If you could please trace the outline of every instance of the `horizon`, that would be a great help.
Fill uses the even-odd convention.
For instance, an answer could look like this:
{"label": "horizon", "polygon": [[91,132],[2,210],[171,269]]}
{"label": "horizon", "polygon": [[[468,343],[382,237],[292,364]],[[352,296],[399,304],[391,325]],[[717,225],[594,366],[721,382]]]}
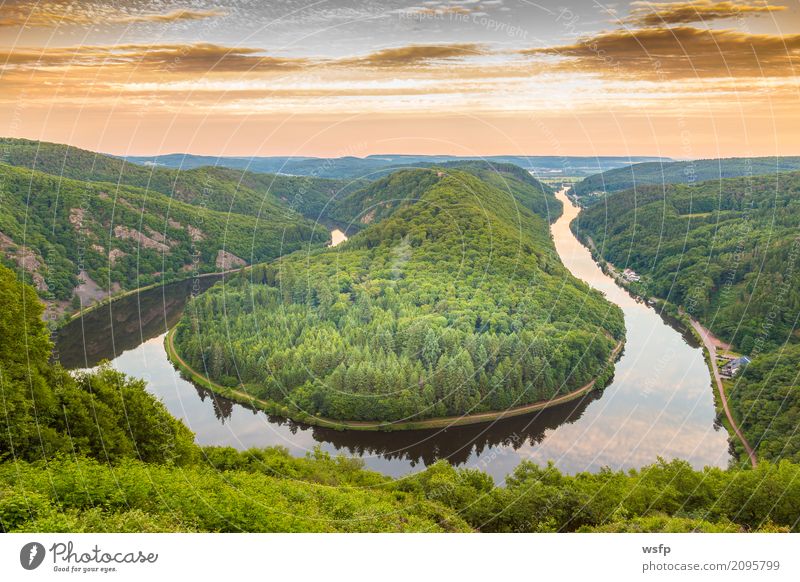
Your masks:
{"label": "horizon", "polygon": [[390,152],[382,151],[360,155],[346,154],[334,157],[298,154],[283,154],[279,153],[266,155],[243,153],[227,153],[221,154],[183,151],[170,151],[162,153],[117,153],[92,149],[78,145],[62,142],[56,142],[24,136],[4,136],[0,139],[17,139],[65,146],[70,148],[81,149],[97,154],[121,158],[137,158],[181,156],[256,159],[279,158],[318,159],[340,159],[345,158],[366,159],[372,157],[388,156],[429,157],[440,157],[488,159],[501,157],[538,158],[576,158],[595,159],[614,158],[619,159],[632,158],[654,158],[653,162],[658,158],[672,162],[683,162],[725,159],[782,158],[800,157],[800,153],[794,153],[771,155],[733,155],[717,157],[705,157],[683,158],[643,153],[619,154],[600,154],[592,155],[565,153],[557,154],[532,154],[516,153],[482,154],[460,155],[449,153]]}

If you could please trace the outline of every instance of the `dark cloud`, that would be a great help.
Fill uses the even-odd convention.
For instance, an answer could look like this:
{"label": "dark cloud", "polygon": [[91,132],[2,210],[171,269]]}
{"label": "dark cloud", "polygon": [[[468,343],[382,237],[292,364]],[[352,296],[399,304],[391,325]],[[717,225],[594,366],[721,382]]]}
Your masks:
{"label": "dark cloud", "polygon": [[486,53],[482,46],[474,44],[416,45],[385,49],[363,56],[338,59],[297,58],[265,56],[261,48],[230,47],[207,43],[189,44],[126,44],[122,45],[30,48],[0,49],[0,66],[14,66],[30,69],[45,69],[51,67],[129,67],[144,73],[152,70],[177,73],[290,71],[315,66],[325,66],[354,68],[402,68],[430,64],[434,62]]}
{"label": "dark cloud", "polygon": [[208,43],[184,44],[133,44],[102,46],[87,46],[59,48],[17,48],[0,52],[0,63],[35,69],[69,66],[80,67],[131,67],[144,72],[155,70],[199,73],[211,71],[231,72],[289,70],[300,68],[308,64],[307,59],[263,56],[259,48],[232,48]]}
{"label": "dark cloud", "polygon": [[647,28],[636,30],[617,30],[582,39],[572,44],[521,51],[528,55],[556,55],[568,58],[561,65],[587,71],[609,72],[621,76],[636,76],[649,78],[676,77],[721,77],[770,76],[786,77],[796,75],[794,68],[800,66],[800,34],[785,35],[753,34],[732,30],[711,30],[684,26],[668,28]]}
{"label": "dark cloud", "polygon": [[184,21],[194,21],[223,16],[224,12],[217,10],[202,10],[180,9],[164,13],[150,12],[139,13],[131,12],[110,6],[99,6],[88,3],[40,2],[34,3],[13,2],[3,8],[3,12],[0,16],[0,27],[54,27],[64,25],[73,25],[84,26],[110,24],[161,23],[167,24]]}
{"label": "dark cloud", "polygon": [[450,44],[412,45],[393,48],[383,49],[364,56],[340,60],[338,64],[348,66],[391,67],[405,67],[425,64],[435,61],[453,59],[485,54],[487,49],[482,45],[471,43],[456,43]]}
{"label": "dark cloud", "polygon": [[748,15],[770,13],[786,10],[784,6],[772,5],[764,1],[729,1],[695,0],[693,1],[660,3],[652,2],[636,2],[632,4],[634,10],[626,22],[646,27],[676,24],[685,24],[723,19],[738,18]]}

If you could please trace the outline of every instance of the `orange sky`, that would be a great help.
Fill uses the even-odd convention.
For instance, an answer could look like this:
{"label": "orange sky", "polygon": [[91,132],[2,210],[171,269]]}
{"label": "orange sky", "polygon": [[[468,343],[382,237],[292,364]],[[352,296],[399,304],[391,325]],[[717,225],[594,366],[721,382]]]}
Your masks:
{"label": "orange sky", "polygon": [[0,10],[0,135],[55,141],[116,154],[152,154],[178,152],[219,155],[367,155],[375,153],[578,155],[658,155],[682,158],[800,154],[800,31],[797,0],[767,2],[758,0],[634,3],[613,9],[576,2],[527,3],[498,0],[423,3],[344,1],[313,3],[263,3],[247,9],[221,2],[185,4],[141,1],[126,3],[5,2]]}

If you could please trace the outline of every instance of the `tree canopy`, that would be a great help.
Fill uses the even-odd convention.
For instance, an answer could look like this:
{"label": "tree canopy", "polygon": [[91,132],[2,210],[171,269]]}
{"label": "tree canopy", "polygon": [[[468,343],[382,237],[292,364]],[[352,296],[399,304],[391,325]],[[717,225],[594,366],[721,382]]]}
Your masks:
{"label": "tree canopy", "polygon": [[239,386],[252,395],[287,407],[290,415],[317,415],[334,419],[394,421],[498,410],[548,399],[583,386],[597,377],[600,388],[613,370],[607,361],[625,331],[620,310],[574,277],[562,265],[551,240],[547,221],[527,208],[526,188],[505,190],[469,171],[436,168],[399,171],[362,192],[360,200],[375,219],[361,232],[339,247],[294,253],[268,265],[258,266],[235,281],[211,289],[191,303],[178,327],[174,341],[179,353],[190,365],[225,386]]}

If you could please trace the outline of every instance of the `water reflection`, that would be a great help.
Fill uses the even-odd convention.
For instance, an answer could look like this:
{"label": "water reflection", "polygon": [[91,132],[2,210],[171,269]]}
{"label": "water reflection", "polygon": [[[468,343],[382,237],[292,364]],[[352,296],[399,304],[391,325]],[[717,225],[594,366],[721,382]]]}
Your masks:
{"label": "water reflection", "polygon": [[[702,352],[692,338],[670,326],[675,323],[632,297],[601,272],[586,249],[577,242],[567,226],[578,211],[561,195],[565,205],[565,215],[552,227],[554,240],[564,263],[577,276],[605,293],[608,298],[624,309],[628,340],[612,381],[602,394],[595,392],[579,400],[533,414],[480,425],[427,431],[391,432],[343,432],[304,425],[256,411],[213,394],[182,378],[168,361],[163,345],[164,332],[177,321],[191,291],[190,283],[178,283],[129,297],[93,312],[64,328],[58,338],[59,359],[68,367],[91,367],[102,359],[111,359],[114,367],[130,375],[147,380],[148,389],[162,399],[172,414],[186,422],[201,445],[225,445],[240,449],[280,445],[299,456],[318,446],[329,452],[362,457],[368,467],[398,477],[440,459],[484,470],[500,481],[525,458],[542,464],[552,459],[561,470],[572,473],[584,470],[596,471],[602,467],[631,468],[654,462],[657,456],[686,458],[696,467],[707,465],[726,466],[729,457],[726,433],[716,423],[709,375]],[[204,288],[214,282],[203,279]]]}
{"label": "water reflection", "polygon": [[210,275],[173,283],[123,297],[109,304],[98,307],[60,329],[55,339],[58,359],[67,368],[89,368],[97,365],[101,360],[114,358],[125,351],[136,348],[145,340],[163,333],[176,324],[191,294],[204,292],[217,281],[221,279],[223,275]]}

